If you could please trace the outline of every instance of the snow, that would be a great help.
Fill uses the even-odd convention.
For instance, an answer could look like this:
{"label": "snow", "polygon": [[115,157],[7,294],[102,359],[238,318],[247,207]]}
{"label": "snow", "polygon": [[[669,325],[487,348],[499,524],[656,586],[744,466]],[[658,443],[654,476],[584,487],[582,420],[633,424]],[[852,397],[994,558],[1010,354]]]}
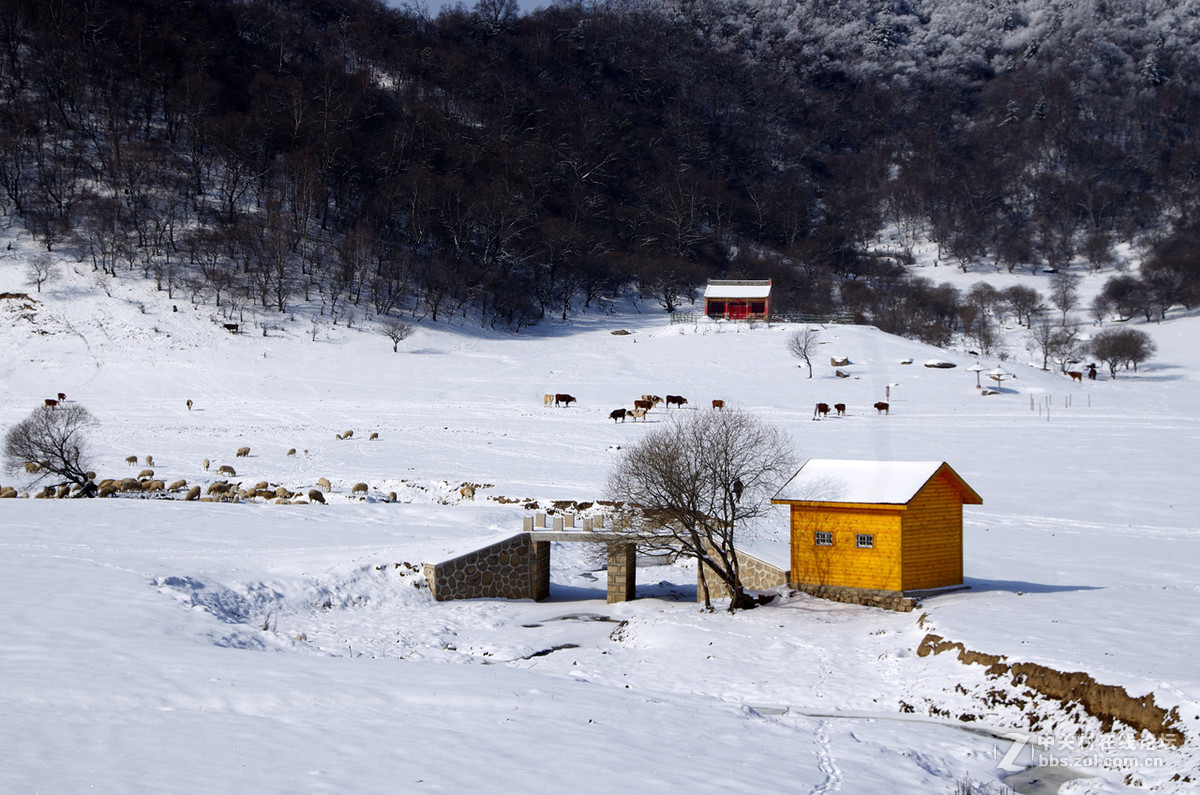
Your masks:
{"label": "snow", "polygon": [[786,501],[817,501],[874,504],[907,504],[945,462],[881,461],[809,459],[772,499]]}
{"label": "snow", "polygon": [[[20,236],[0,261],[0,291],[30,292],[37,304],[0,300],[0,428],[8,428],[58,391],[99,418],[91,445],[100,477],[132,475],[125,457],[154,455],[156,478],[206,485],[229,463],[246,485],[263,479],[303,493],[328,477],[327,505],[223,504],[151,499],[0,500],[0,560],[5,596],[4,642],[0,645],[0,739],[7,791],[354,791],[575,790],[946,792],[964,779],[998,785],[1005,732],[1027,728],[1021,708],[985,704],[986,692],[1004,686],[948,654],[918,658],[915,650],[929,631],[978,651],[1088,674],[1178,711],[1186,745],[1144,754],[1164,766],[1090,770],[1071,792],[1189,791],[1200,748],[1200,499],[1196,455],[1200,447],[1200,319],[1193,313],[1139,326],[1155,337],[1159,354],[1135,373],[1078,384],[1024,363],[1019,330],[1010,329],[1004,393],[980,400],[974,372],[906,367],[902,361],[976,358],[853,326],[825,326],[820,342],[853,361],[844,380],[820,366],[811,381],[786,350],[789,325],[670,324],[659,314],[589,315],[515,335],[424,322],[398,352],[364,320],[312,331],[309,315],[241,317],[242,334],[228,334],[214,306],[164,294],[131,275],[97,285],[89,265],[67,258],[39,296],[25,283],[23,262],[34,252]],[[419,566],[519,531],[529,502],[597,501],[616,456],[673,411],[704,411],[712,397],[759,415],[790,433],[799,457],[886,462],[948,462],[986,501],[965,511],[966,590],[930,597],[916,613],[894,613],[781,592],[770,606],[731,615],[697,608],[694,570],[683,564],[639,569],[638,601],[605,605],[601,556],[586,544],[554,544],[550,600],[433,602]],[[645,423],[611,423],[608,412],[647,392],[688,396],[689,408],[654,409]],[[753,545],[786,551],[787,508],[754,527]],[[847,403],[847,416],[812,419],[815,402]],[[569,408],[543,407],[545,392],[571,392],[579,401]],[[1045,723],[1070,724],[1065,710],[1049,704]],[[480,484],[473,501],[458,494],[462,483]],[[358,481],[371,486],[365,500],[349,494]],[[889,416],[871,408],[888,396]]]}

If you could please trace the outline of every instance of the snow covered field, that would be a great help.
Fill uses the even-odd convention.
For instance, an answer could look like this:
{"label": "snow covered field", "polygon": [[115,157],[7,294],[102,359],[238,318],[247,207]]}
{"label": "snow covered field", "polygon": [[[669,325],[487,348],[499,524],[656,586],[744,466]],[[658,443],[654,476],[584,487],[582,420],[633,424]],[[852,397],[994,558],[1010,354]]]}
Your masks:
{"label": "snow covered field", "polygon": [[[0,501],[0,558],[5,606],[0,654],[0,789],[13,792],[140,791],[624,791],[951,792],[963,780],[999,787],[1007,731],[1028,729],[1024,710],[987,694],[1020,692],[947,654],[918,658],[915,650],[929,631],[979,652],[1089,675],[1177,711],[1184,747],[1121,752],[1140,764],[1086,769],[1064,792],[1191,791],[1200,779],[1200,466],[1200,317],[1138,326],[1155,337],[1159,354],[1138,372],[1081,384],[1027,365],[1019,331],[1011,331],[1004,394],[980,398],[967,352],[940,350],[864,327],[826,327],[812,380],[784,348],[791,325],[668,324],[661,313],[629,307],[511,336],[446,324],[422,325],[398,352],[368,324],[313,330],[308,315],[245,317],[241,334],[228,334],[214,308],[128,277],[97,286],[89,265],[69,262],[39,296],[25,281],[27,250],[18,244],[0,260],[0,291],[28,292],[37,303],[0,299],[0,428],[6,429],[60,391],[100,419],[91,445],[100,478],[134,475],[125,457],[153,455],[156,477],[205,485],[228,463],[246,485],[262,480],[304,491],[329,478],[328,505],[220,504],[144,499]],[[526,500],[597,500],[615,456],[667,413],[656,408],[646,424],[609,422],[608,412],[647,392],[685,395],[696,412],[718,397],[787,429],[800,457],[946,460],[985,500],[965,510],[967,590],[928,599],[916,613],[898,614],[786,594],[759,611],[705,614],[694,604],[694,571],[682,565],[639,570],[639,600],[609,607],[595,556],[583,544],[554,546],[551,598],[544,602],[434,602],[413,567],[520,529]],[[787,554],[783,510],[755,545]],[[1043,702],[1038,733],[1068,727],[1067,711]],[[815,402],[847,403],[848,416],[812,421]],[[567,409],[543,407],[544,392],[570,392],[579,402]],[[829,357],[849,357],[851,379],[836,379]],[[942,267],[922,273],[938,281],[972,278]],[[458,495],[461,483],[483,484],[471,502]],[[956,362],[954,370],[921,367],[929,358]],[[371,486],[366,501],[349,494],[358,481]],[[1013,276],[986,276],[1001,289]],[[890,416],[870,407],[887,398]]]}

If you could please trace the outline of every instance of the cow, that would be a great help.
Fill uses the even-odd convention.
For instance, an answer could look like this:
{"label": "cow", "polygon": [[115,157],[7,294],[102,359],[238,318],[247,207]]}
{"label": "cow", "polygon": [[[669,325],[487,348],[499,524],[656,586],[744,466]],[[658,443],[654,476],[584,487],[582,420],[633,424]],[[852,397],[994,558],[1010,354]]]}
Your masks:
{"label": "cow", "polygon": [[688,403],[687,399],[681,396],[675,395],[666,395],[665,402],[668,408],[672,405],[676,405],[681,408]]}
{"label": "cow", "polygon": [[625,418],[629,412],[624,408],[619,408],[610,412],[609,418],[616,422],[619,418],[623,424]]}
{"label": "cow", "polygon": [[659,396],[646,394],[648,395],[642,395],[641,399],[645,401],[649,401],[653,404],[663,403],[663,399]]}
{"label": "cow", "polygon": [[238,334],[239,330],[239,325],[232,323],[227,323],[223,325],[224,328],[234,334]]}
{"label": "cow", "polygon": [[725,404],[723,400],[719,399],[712,399],[712,408],[715,410],[723,410]]}
{"label": "cow", "polygon": [[1081,371],[1068,371],[1067,375],[1074,381],[1082,382],[1083,375]]}
{"label": "cow", "polygon": [[638,407],[627,413],[634,418],[634,421],[641,419],[644,423],[648,409],[647,408]]}
{"label": "cow", "polygon": [[889,414],[889,404],[886,402],[876,402],[873,407],[876,408],[878,413]]}
{"label": "cow", "polygon": [[1097,372],[1095,364],[1089,364],[1088,375],[1089,380],[1097,380]]}
{"label": "cow", "polygon": [[545,394],[543,399],[544,401],[544,406],[549,406],[553,404],[554,400],[554,394]]}
{"label": "cow", "polygon": [[190,412],[193,406],[193,402],[191,399],[187,399],[186,404],[187,408]]}
{"label": "cow", "polygon": [[573,402],[577,402],[575,398],[568,394],[558,393],[554,395],[554,403],[557,408],[561,403],[567,407]]}
{"label": "cow", "polygon": [[44,399],[44,406],[51,409],[55,408],[60,404],[57,400],[49,398]]}
{"label": "cow", "polygon": [[66,401],[66,397],[65,393],[58,392],[57,396],[57,400],[61,403]]}
{"label": "cow", "polygon": [[653,401],[648,399],[639,399],[634,401],[635,409],[639,409],[645,412],[651,410],[654,405]]}
{"label": "cow", "polygon": [[814,420],[819,415],[823,417],[827,416],[830,410],[830,406],[827,404],[822,402],[816,404],[814,412]]}

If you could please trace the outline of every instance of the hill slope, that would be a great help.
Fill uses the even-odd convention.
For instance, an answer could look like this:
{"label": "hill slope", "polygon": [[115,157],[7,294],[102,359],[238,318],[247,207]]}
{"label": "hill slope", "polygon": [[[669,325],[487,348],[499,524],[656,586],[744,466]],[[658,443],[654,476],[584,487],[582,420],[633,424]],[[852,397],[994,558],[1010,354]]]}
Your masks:
{"label": "hill slope", "polygon": [[[1007,742],[965,728],[1073,725],[1069,712],[1046,699],[1014,706],[1021,693],[946,655],[920,658],[913,653],[929,631],[981,652],[1089,675],[1178,712],[1184,748],[1137,752],[1164,765],[1101,770],[1081,791],[1116,791],[1133,782],[1184,791],[1171,777],[1196,768],[1200,683],[1195,674],[1200,607],[1195,450],[1200,449],[1195,316],[1145,328],[1160,344],[1157,360],[1137,373],[1082,384],[1008,360],[1003,394],[980,398],[967,354],[940,350],[863,327],[827,327],[813,380],[783,347],[791,326],[669,325],[659,315],[626,313],[515,336],[444,325],[420,329],[397,352],[373,329],[313,326],[306,318],[229,334],[209,309],[166,298],[145,281],[116,279],[96,291],[87,265],[71,265],[33,301],[0,299],[0,427],[7,428],[59,391],[101,419],[92,441],[100,477],[131,474],[125,457],[153,455],[157,477],[209,483],[202,461],[234,465],[242,482],[264,480],[307,491],[322,476],[334,483],[327,507],[133,501],[2,501],[4,579],[10,597],[0,729],[15,788],[334,789],[384,790],[504,785],[548,792],[566,779],[582,790],[776,787],[817,791],[949,790],[959,778],[993,781]],[[802,457],[946,460],[984,497],[965,513],[967,590],[927,600],[920,614],[894,614],[784,594],[773,606],[732,616],[700,614],[693,603],[694,573],[681,566],[645,570],[637,602],[607,607],[588,552],[566,544],[554,547],[552,599],[544,603],[434,603],[408,567],[520,528],[522,500],[596,500],[616,454],[667,414],[656,408],[645,425],[609,422],[607,412],[646,392],[685,395],[689,411],[704,411],[715,397],[786,428]],[[0,291],[26,291],[20,245],[0,267]],[[754,543],[779,554],[787,521],[780,515]],[[847,417],[812,421],[817,401],[847,403]],[[565,410],[542,406],[549,392],[570,392],[579,402]],[[485,484],[472,503],[457,494],[463,482]],[[365,502],[348,494],[359,480],[371,486]],[[844,380],[825,361],[848,356]],[[886,417],[870,407],[886,396],[893,408]],[[930,359],[953,361],[955,369],[924,368]]]}

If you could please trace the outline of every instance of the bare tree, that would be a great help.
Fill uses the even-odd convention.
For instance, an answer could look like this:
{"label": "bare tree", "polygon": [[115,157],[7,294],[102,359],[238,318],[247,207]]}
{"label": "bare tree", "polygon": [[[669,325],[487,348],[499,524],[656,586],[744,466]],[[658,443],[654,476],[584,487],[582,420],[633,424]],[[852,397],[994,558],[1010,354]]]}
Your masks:
{"label": "bare tree", "polygon": [[89,465],[86,449],[85,431],[97,424],[91,414],[81,405],[45,407],[36,410],[24,420],[11,428],[5,436],[4,449],[4,467],[11,473],[31,471],[26,465],[37,465],[35,483],[55,475],[81,487],[79,494],[85,496],[95,496],[95,487],[87,476]]}
{"label": "bare tree", "polygon": [[[677,416],[646,434],[640,442],[625,451],[608,478],[607,491],[613,499],[636,504],[654,518],[652,527],[642,527],[648,539],[643,545],[697,559],[697,565],[719,579],[730,592],[730,611],[755,607],[761,602],[745,592],[740,576],[740,566],[735,547],[735,535],[746,520],[766,514],[770,508],[770,499],[784,480],[794,473],[795,462],[791,441],[784,432],[742,411],[692,413],[687,420]],[[706,608],[713,609],[705,577],[701,579]]]}
{"label": "bare tree", "polygon": [[1033,317],[1042,311],[1042,301],[1040,293],[1034,288],[1021,285],[1013,285],[1002,292],[1003,299],[1019,324],[1024,323],[1027,327],[1032,324]]}
{"label": "bare tree", "polygon": [[42,254],[30,260],[27,269],[27,278],[36,285],[37,291],[40,294],[43,283],[52,282],[57,275],[56,263],[50,255]]}
{"label": "bare tree", "polygon": [[403,320],[398,318],[391,318],[383,325],[383,332],[393,343],[393,348],[394,352],[398,352],[398,344],[408,338],[414,331],[414,327],[410,324]]}
{"label": "bare tree", "polygon": [[819,342],[820,330],[807,325],[805,328],[792,333],[787,339],[787,348],[792,355],[800,359],[807,365],[809,378],[813,378],[812,358],[816,353]]}
{"label": "bare tree", "polygon": [[1145,332],[1127,328],[1114,329],[1110,328],[1096,334],[1088,346],[1089,351],[1108,366],[1111,377],[1115,379],[1117,368],[1122,365],[1132,366],[1135,372],[1139,364],[1149,359],[1156,351],[1155,343]]}
{"label": "bare tree", "polygon": [[1053,305],[1062,312],[1062,322],[1065,326],[1067,313],[1078,304],[1078,288],[1079,276],[1063,271],[1054,274],[1051,281],[1050,297]]}
{"label": "bare tree", "polygon": [[1050,358],[1065,359],[1075,348],[1076,344],[1075,337],[1077,333],[1075,329],[1064,326],[1055,326],[1049,318],[1042,315],[1035,318],[1030,326],[1028,350],[1039,352],[1043,360],[1042,369],[1047,371]]}

